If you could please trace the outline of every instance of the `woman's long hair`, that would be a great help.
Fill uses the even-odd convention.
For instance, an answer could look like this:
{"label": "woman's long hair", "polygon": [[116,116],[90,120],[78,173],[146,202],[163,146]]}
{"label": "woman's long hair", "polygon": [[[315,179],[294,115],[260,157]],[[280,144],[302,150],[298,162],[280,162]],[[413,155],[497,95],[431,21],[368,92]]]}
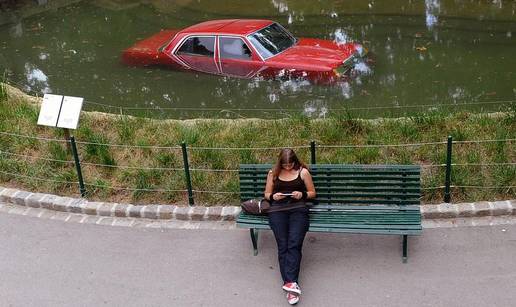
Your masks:
{"label": "woman's long hair", "polygon": [[299,159],[293,150],[289,148],[286,148],[281,150],[278,156],[278,158],[275,164],[272,168],[273,180],[277,179],[280,173],[282,168],[282,164],[293,163],[294,163],[293,168],[294,169],[298,170],[302,167],[303,168],[309,169],[306,164],[299,160]]}

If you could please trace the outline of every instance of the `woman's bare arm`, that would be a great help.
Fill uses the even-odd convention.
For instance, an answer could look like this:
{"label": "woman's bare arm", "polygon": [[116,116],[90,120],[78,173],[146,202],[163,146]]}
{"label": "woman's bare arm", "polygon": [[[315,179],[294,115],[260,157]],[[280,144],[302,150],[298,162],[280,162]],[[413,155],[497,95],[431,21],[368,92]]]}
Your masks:
{"label": "woman's bare arm", "polygon": [[301,172],[301,177],[305,184],[307,191],[307,198],[311,198],[312,199],[316,197],[316,193],[314,184],[310,173],[307,169],[303,169]]}
{"label": "woman's bare arm", "polygon": [[268,172],[267,178],[266,185],[264,193],[264,197],[269,200],[273,200],[271,199],[271,195],[273,191],[273,175],[272,170]]}

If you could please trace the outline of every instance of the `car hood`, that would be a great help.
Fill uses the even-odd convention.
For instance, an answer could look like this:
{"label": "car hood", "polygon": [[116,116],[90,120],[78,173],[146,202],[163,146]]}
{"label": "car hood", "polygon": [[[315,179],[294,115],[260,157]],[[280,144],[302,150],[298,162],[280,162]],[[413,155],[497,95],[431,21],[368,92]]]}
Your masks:
{"label": "car hood", "polygon": [[305,38],[301,38],[295,45],[266,61],[270,63],[280,63],[294,67],[301,66],[311,67],[313,69],[318,67],[323,70],[336,68],[355,52],[356,48],[356,43],[337,44],[331,41]]}

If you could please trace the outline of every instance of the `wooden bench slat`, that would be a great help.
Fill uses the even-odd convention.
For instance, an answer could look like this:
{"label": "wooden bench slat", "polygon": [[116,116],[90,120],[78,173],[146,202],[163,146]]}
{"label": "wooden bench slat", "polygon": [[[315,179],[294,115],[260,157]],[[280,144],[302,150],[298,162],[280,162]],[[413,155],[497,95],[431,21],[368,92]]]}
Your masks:
{"label": "wooden bench slat", "polygon": [[[312,164],[307,166],[311,169],[329,169],[333,170],[348,169],[365,169],[363,170],[380,169],[395,170],[399,169],[406,170],[420,170],[420,165],[408,165],[386,164]],[[240,169],[270,169],[273,164],[240,164]]]}
{"label": "wooden bench slat", "polygon": [[344,210],[386,210],[384,211],[401,210],[406,211],[413,210],[419,212],[420,210],[419,206],[415,205],[381,205],[377,204],[365,205],[346,205],[342,204],[338,205],[329,205],[317,204],[309,207],[310,211],[319,210],[335,210],[339,211]]}
{"label": "wooden bench slat", "polygon": [[[334,228],[314,227],[310,227],[309,230],[311,232],[339,233],[345,233],[364,234],[387,235],[420,235],[423,230],[399,230],[385,229],[381,230],[375,229],[366,229],[344,228]],[[242,224],[238,227],[269,230],[268,226],[260,225],[246,225]]]}
{"label": "wooden bench slat", "polygon": [[[356,225],[371,226],[371,228],[381,228],[387,225],[395,225],[398,227],[403,226],[404,229],[406,225],[413,226],[421,227],[420,221],[416,220],[411,221],[404,223],[393,221],[385,221],[384,223],[376,222],[372,222],[368,223],[363,221],[348,221],[344,220],[339,222],[330,220],[331,221],[322,220],[324,221],[318,220],[310,220],[310,225],[322,224],[327,225],[334,225],[331,227],[338,227],[338,225],[342,225],[342,227],[348,227],[345,225]],[[242,220],[238,223],[259,224],[268,225],[268,223],[257,220]]]}
{"label": "wooden bench slat", "polygon": [[[339,188],[357,187],[372,188],[376,187],[385,189],[390,188],[417,188],[421,185],[419,181],[388,181],[390,182],[382,181],[384,182],[376,181],[341,181],[322,180],[318,181],[314,181],[314,184],[321,186],[322,188],[326,188],[330,187]],[[262,190],[266,183],[265,178],[264,180],[254,181],[241,181],[241,188],[245,189],[261,187]]]}
{"label": "wooden bench slat", "polygon": [[[319,189],[323,191],[317,191],[317,199],[321,200],[324,199],[333,199],[337,197],[346,198],[350,197],[365,198],[380,198],[384,199],[393,198],[400,198],[405,199],[409,198],[418,199],[420,198],[420,193],[412,192],[404,193],[400,191],[389,192],[379,191],[367,192],[357,191],[354,194],[353,191],[329,191],[325,189]],[[246,196],[251,195],[252,197],[261,195],[265,195],[263,189],[245,189],[241,190],[241,196]],[[246,197],[240,197],[244,199]]]}
{"label": "wooden bench slat", "polygon": [[[401,193],[405,192],[420,193],[421,189],[419,184],[412,184],[408,185],[400,184],[401,185],[383,186],[379,185],[375,186],[353,186],[349,185],[337,186],[333,186],[321,185],[317,187],[317,192],[322,191],[326,192],[326,191],[357,192],[386,192]],[[259,189],[257,187],[249,184],[244,184],[246,185],[241,186],[241,191],[255,190]],[[264,190],[264,185],[263,188],[258,190]]]}
{"label": "wooden bench slat", "polygon": [[411,197],[416,199],[421,196],[417,193],[410,193],[396,192],[388,193],[383,191],[379,192],[363,192],[357,191],[356,193],[341,191],[334,191],[328,192],[317,192],[317,197],[321,198],[348,197],[371,198],[379,198],[377,197],[384,198],[409,198]]}
{"label": "wooden bench slat", "polygon": [[395,205],[399,204],[404,205],[402,204],[409,205],[414,205],[419,203],[419,200],[395,200],[381,199],[369,200],[351,199],[337,198],[333,199],[333,198],[328,200],[324,199],[319,199],[318,202],[320,204],[325,204],[323,203],[332,204],[339,204],[337,203],[344,204],[381,204],[388,205],[390,204]]}
{"label": "wooden bench slat", "polygon": [[[420,234],[422,230],[421,225],[411,225],[411,227],[402,227],[392,228],[394,227],[386,228],[372,228],[356,227],[357,225],[348,224],[346,228],[341,225],[338,227],[333,227],[326,225],[314,224],[310,224],[309,231],[315,232],[319,231],[330,232],[342,232],[367,233],[388,234],[396,231],[400,231],[396,234]],[[239,223],[241,224],[237,225],[240,227],[262,229],[266,229],[270,230],[269,226],[265,224]]]}
{"label": "wooden bench slat", "polygon": [[[373,187],[384,188],[400,188],[404,187],[409,188],[416,188],[420,186],[420,181],[382,181],[384,182],[376,181],[341,181],[321,180],[319,181],[314,181],[314,184],[323,187],[333,187],[337,188],[354,187],[362,187],[369,188]],[[252,188],[261,187],[262,190],[266,184],[266,180],[252,181],[241,181],[241,188]]]}
{"label": "wooden bench slat", "polygon": [[[408,216],[389,216],[391,217],[382,216],[374,217],[370,214],[366,215],[353,215],[343,216],[343,215],[331,217],[327,216],[310,215],[310,220],[331,220],[336,219],[349,220],[372,221],[379,222],[389,220],[421,220],[420,216],[416,215]],[[259,216],[256,217],[252,216],[242,216],[237,220],[261,220],[268,221],[268,218],[262,218]]]}
{"label": "wooden bench slat", "polygon": [[[330,176],[327,174],[310,173],[314,181],[325,181],[329,180],[334,181],[339,181],[343,180],[350,181],[355,181],[376,180],[384,182],[389,181],[418,181],[421,176],[418,174],[409,174],[402,176],[391,175],[385,174],[369,174],[371,173],[353,175],[347,174],[341,174],[337,175],[333,174]],[[241,179],[255,180],[260,178],[265,181],[268,173],[259,173],[257,174],[251,173],[246,176],[242,174]]]}

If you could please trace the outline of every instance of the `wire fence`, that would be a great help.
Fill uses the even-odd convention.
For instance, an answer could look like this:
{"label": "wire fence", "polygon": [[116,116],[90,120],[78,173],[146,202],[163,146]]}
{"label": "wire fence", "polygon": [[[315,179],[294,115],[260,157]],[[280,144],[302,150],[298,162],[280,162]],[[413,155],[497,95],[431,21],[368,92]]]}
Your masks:
{"label": "wire fence", "polygon": [[45,178],[42,178],[34,176],[30,176],[17,173],[8,172],[4,171],[0,171],[0,174],[2,174],[15,177],[28,179],[33,180],[43,181],[56,183],[69,184],[75,184],[75,185],[79,184],[79,181],[73,181],[57,180]]}
{"label": "wire fence", "polygon": [[20,157],[33,159],[37,160],[41,160],[53,162],[64,163],[74,163],[74,161],[68,160],[50,159],[52,158],[39,157],[27,155],[20,154],[4,151],[0,150],[0,155],[3,154]]}
{"label": "wire fence", "polygon": [[[188,162],[188,155],[185,146],[140,145],[118,144],[84,141],[76,141],[77,144],[87,146],[101,146],[117,148],[183,151],[184,167],[159,167],[118,165],[101,163],[81,162],[79,157],[74,161],[32,156],[0,150],[0,154],[28,159],[70,164],[74,163],[79,169],[81,166],[137,170],[173,171],[185,172],[187,178],[193,172],[238,173],[238,169],[189,168]],[[441,142],[428,142],[397,144],[377,144],[373,141],[369,144],[317,144],[289,146],[294,149],[310,149],[313,163],[315,163],[315,150],[332,149],[388,148],[392,147],[399,148],[448,145],[477,144],[499,142],[515,142],[515,137],[505,139],[469,140]],[[189,177],[187,180],[187,189],[154,189],[127,187],[120,187],[81,182],[85,186],[117,190],[156,192],[188,192],[193,205],[193,193],[230,194],[238,194],[240,192],[200,190],[192,189]],[[421,169],[445,168],[447,173],[451,172],[451,167],[473,167],[512,166],[516,165],[514,162],[498,163],[450,163],[451,159],[448,163],[438,164],[421,164]],[[286,146],[258,147],[213,147],[189,146],[188,149],[192,151],[257,151],[280,150]],[[428,187],[423,187],[422,190],[431,190],[446,189],[449,196],[449,188],[508,189],[514,189],[513,185],[503,186],[453,185],[448,180],[445,185]],[[68,140],[49,137],[28,135],[7,131],[0,131],[0,135],[49,142],[68,143]],[[327,111],[345,111],[379,109],[396,109],[428,107],[432,109],[436,105],[416,105],[414,106],[383,106],[356,108],[334,108]],[[121,111],[156,111],[156,108],[144,107],[132,107],[118,106],[86,100],[84,104],[116,109]],[[22,178],[66,184],[80,184],[80,181],[67,181],[42,178],[4,171],[0,171],[1,174]],[[486,101],[470,102],[446,105],[445,103],[438,107],[452,107],[472,105],[489,105],[514,103],[516,100],[500,100],[496,101]],[[212,111],[221,112],[220,108],[161,107],[157,110]],[[246,111],[277,111],[277,108],[228,108],[224,110],[233,112]],[[21,84],[7,79],[8,84],[17,88],[23,92],[37,96],[41,94],[26,88]],[[285,108],[281,111],[304,111],[301,109]],[[452,158],[450,152],[447,158]]]}
{"label": "wire fence", "polygon": [[[316,144],[315,147],[323,149],[326,148],[363,148],[376,147],[380,148],[395,147],[416,147],[434,145],[442,145],[448,143],[444,141],[439,142],[404,143],[400,144],[344,144],[326,145]],[[300,145],[296,146],[285,146],[263,147],[212,147],[188,146],[189,149],[194,150],[235,150],[239,151],[260,150],[280,150],[287,147],[294,149],[308,149],[312,147],[309,145]],[[182,146],[139,145],[117,144],[82,141],[81,141],[76,141],[77,144],[84,145],[90,145],[112,147],[132,148],[151,149],[169,149],[180,150]],[[4,131],[0,131],[0,135],[15,136],[15,137],[33,139],[44,141],[52,141],[65,143],[70,142],[66,140],[47,137],[36,136],[32,136]],[[456,141],[451,141],[455,144],[461,144],[503,142],[512,142],[516,141],[516,138],[508,138],[506,139],[490,139],[478,140]]]}
{"label": "wire fence", "polygon": [[0,135],[12,136],[22,138],[38,140],[43,141],[50,141],[57,142],[66,143],[69,141],[62,139],[58,139],[46,137],[36,136],[32,136],[21,134],[3,131],[0,131]]}
{"label": "wire fence", "polygon": [[[194,189],[190,179],[191,172],[239,173],[239,168],[190,168],[188,161],[188,150],[194,151],[199,150],[212,150],[216,151],[225,150],[246,151],[277,150],[285,147],[204,147],[188,146],[183,142],[181,146],[166,146],[114,144],[82,141],[76,141],[77,144],[101,146],[120,148],[170,149],[177,150],[181,149],[183,156],[183,167],[163,167],[141,166],[121,165],[87,162],[81,161],[79,154],[75,155],[73,160],[54,159],[0,150],[0,157],[3,155],[27,159],[61,163],[66,164],[75,164],[77,174],[81,173],[81,167],[128,169],[132,170],[178,172],[184,172],[186,180],[186,189],[175,189],[115,186],[104,184],[84,182],[82,178],[77,181],[57,180],[26,175],[19,173],[0,171],[5,176],[70,185],[77,185],[92,188],[139,192],[187,193],[190,205],[194,205],[193,194],[237,195],[241,192],[234,191],[214,190]],[[405,148],[428,146],[440,146],[448,144],[447,163],[437,164],[421,164],[421,169],[445,169],[447,178],[444,185],[430,186],[423,186],[421,190],[426,191],[445,190],[445,195],[450,196],[450,189],[515,189],[514,185],[489,186],[475,185],[453,185],[449,177],[452,167],[472,167],[515,166],[516,162],[484,163],[451,163],[451,145],[456,144],[477,144],[497,142],[505,142],[510,143],[516,141],[515,138],[453,141],[450,136],[447,142],[430,142],[395,144],[351,144],[323,145],[313,142],[309,145],[294,146],[293,149],[309,149],[312,159],[311,163],[316,164],[315,158],[318,150],[327,149],[354,148],[367,148],[371,147],[380,148],[398,147]],[[34,139],[46,142],[72,142],[67,140],[38,136],[34,136],[0,130],[0,134],[8,137]]]}
{"label": "wire fence", "polygon": [[173,189],[155,189],[141,188],[121,187],[105,185],[102,185],[90,183],[84,183],[85,186],[89,186],[101,188],[105,189],[118,190],[132,191],[153,192],[187,192],[187,190]]}

